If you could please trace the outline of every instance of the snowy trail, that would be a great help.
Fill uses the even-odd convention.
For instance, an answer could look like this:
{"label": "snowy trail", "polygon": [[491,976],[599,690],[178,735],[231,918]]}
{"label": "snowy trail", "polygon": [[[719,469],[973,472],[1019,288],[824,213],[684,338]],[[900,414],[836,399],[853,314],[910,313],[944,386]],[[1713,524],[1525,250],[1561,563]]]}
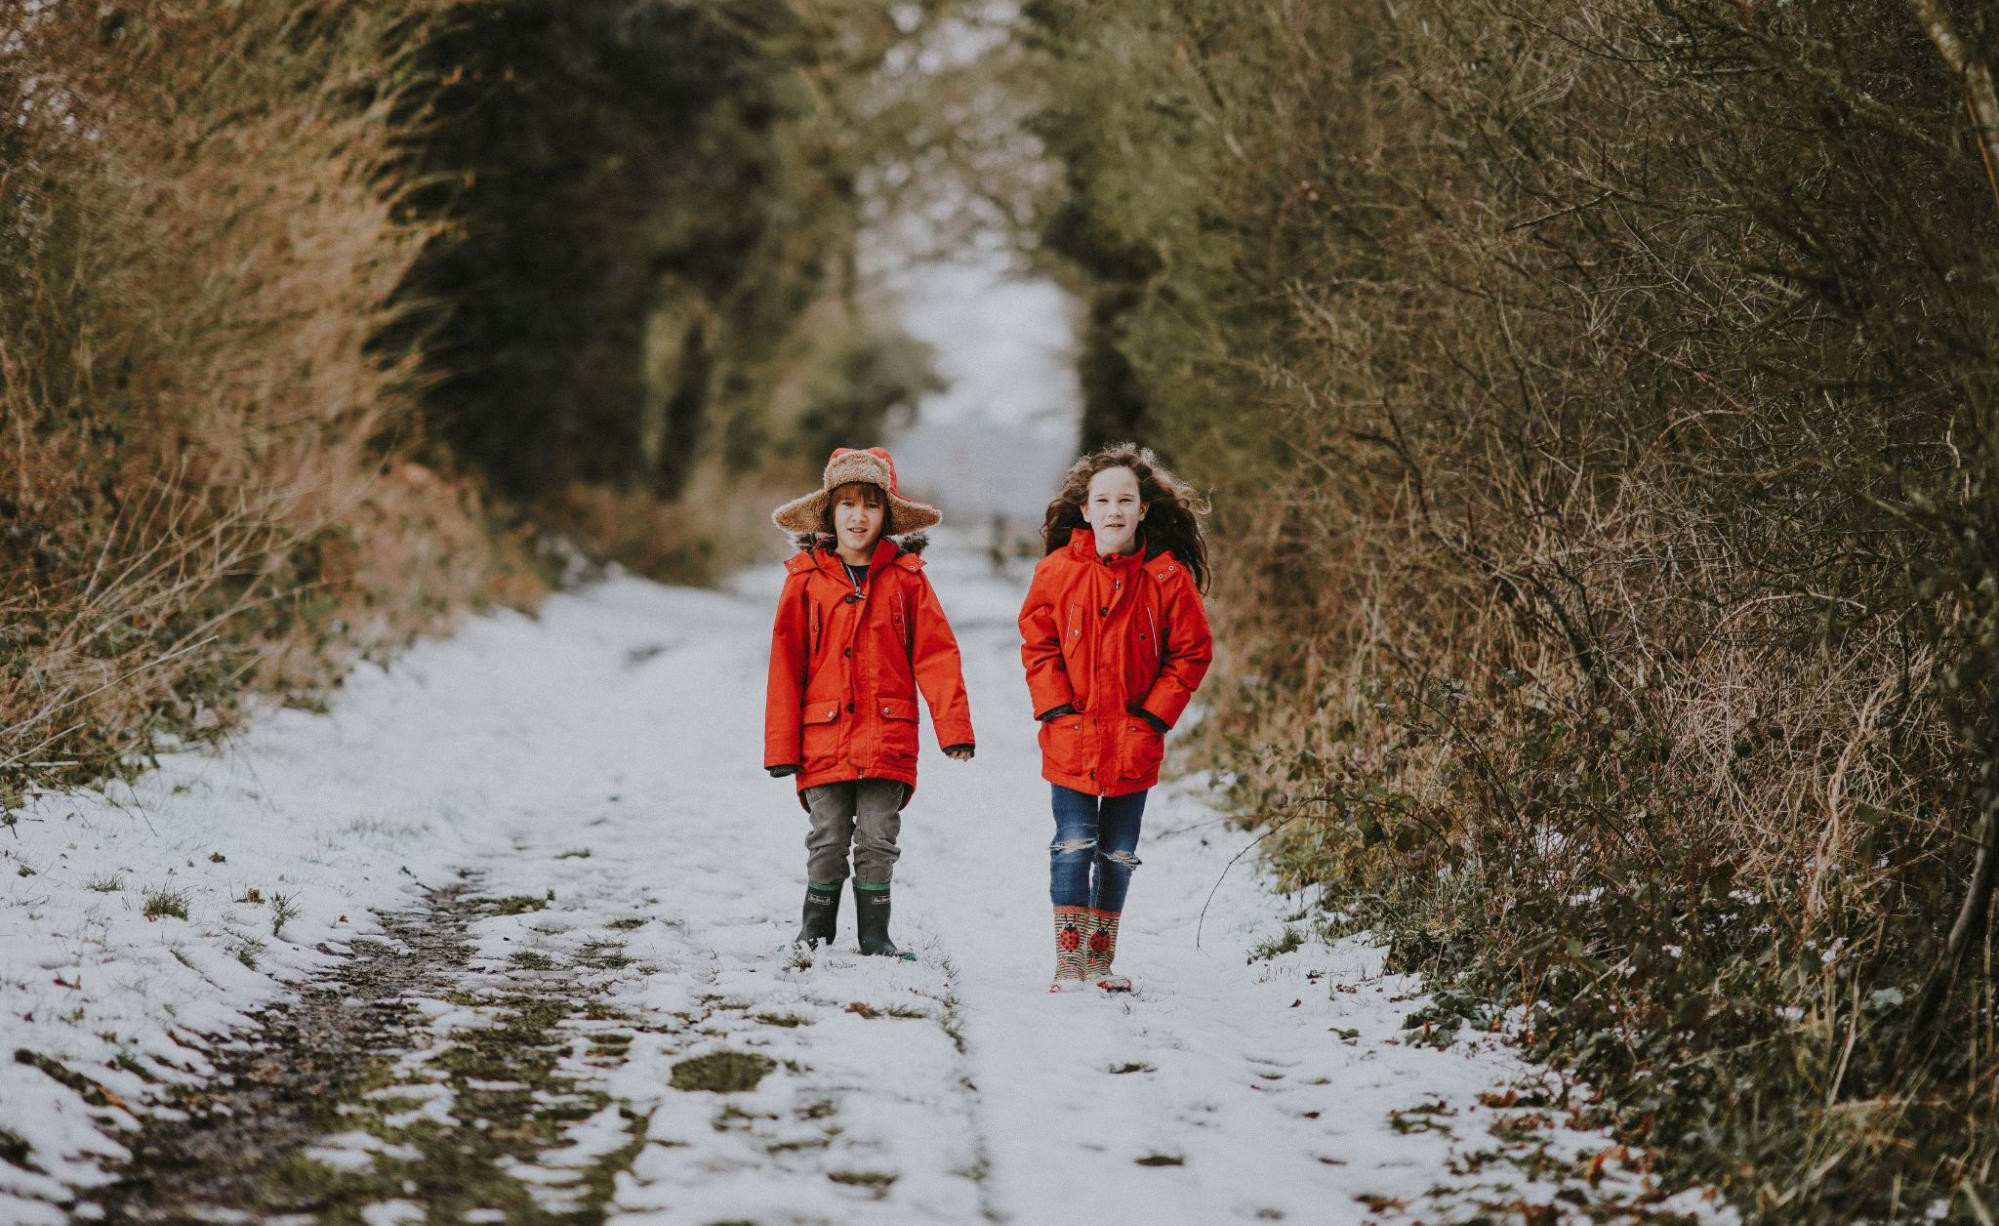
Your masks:
{"label": "snowy trail", "polygon": [[[642,1223],[1272,1221],[1649,1220],[1668,1207],[1729,1221],[1690,1195],[1666,1205],[1648,1195],[1642,1156],[1570,1127],[1555,1083],[1489,1040],[1433,1047],[1409,1041],[1419,985],[1380,973],[1380,952],[1358,939],[1328,945],[1313,937],[1306,900],[1270,894],[1248,860],[1221,876],[1248,836],[1220,822],[1192,780],[1154,793],[1121,942],[1120,966],[1139,986],[1129,999],[1044,994],[1052,957],[1046,892],[1047,790],[1039,777],[1012,619],[1025,573],[995,579],[981,557],[943,542],[929,572],[959,632],[980,740],[977,760],[955,765],[927,747],[897,872],[895,935],[917,962],[881,962],[852,953],[852,903],[843,906],[841,945],[806,959],[788,949],[802,891],[804,819],[787,786],[756,769],[774,566],[722,594],[616,580],[551,600],[540,620],[500,614],[354,678],[324,715],[276,712],[219,755],[175,754],[128,789],[43,798],[1,837],[0,1040],[33,1058],[0,1066],[0,1222],[68,1221],[148,1105],[208,1076],[207,1041],[382,930],[372,914],[413,906],[423,887],[472,880],[485,900],[454,988],[405,1002],[424,1020],[409,1050],[380,1052],[365,1095],[337,1106],[343,1127],[285,1168],[316,1200],[370,1220],[572,1220]],[[442,1208],[424,1173],[467,1159],[493,1177]],[[1220,877],[1198,949],[1195,923]]]}

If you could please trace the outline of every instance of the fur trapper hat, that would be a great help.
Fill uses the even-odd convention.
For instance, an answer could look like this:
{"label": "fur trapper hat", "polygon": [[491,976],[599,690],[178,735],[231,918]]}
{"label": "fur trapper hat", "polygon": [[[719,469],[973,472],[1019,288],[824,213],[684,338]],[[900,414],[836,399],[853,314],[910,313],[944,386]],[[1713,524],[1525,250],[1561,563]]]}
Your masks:
{"label": "fur trapper hat", "polygon": [[859,450],[842,447],[834,450],[824,470],[821,489],[787,503],[773,511],[772,521],[780,529],[793,534],[817,532],[820,527],[827,499],[832,490],[852,482],[872,483],[882,489],[889,503],[893,531],[899,534],[931,528],[942,522],[942,513],[937,508],[901,497],[898,492],[894,463],[888,451],[880,446]]}

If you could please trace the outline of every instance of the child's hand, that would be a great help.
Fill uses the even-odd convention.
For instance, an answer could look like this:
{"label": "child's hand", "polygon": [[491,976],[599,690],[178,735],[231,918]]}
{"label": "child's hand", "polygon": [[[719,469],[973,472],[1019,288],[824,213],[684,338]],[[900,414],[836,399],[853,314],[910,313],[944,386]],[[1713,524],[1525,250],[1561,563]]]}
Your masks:
{"label": "child's hand", "polygon": [[787,777],[799,773],[800,767],[795,764],[784,764],[767,767],[767,771],[771,778]]}
{"label": "child's hand", "polygon": [[944,751],[949,758],[958,761],[967,761],[973,758],[975,750],[973,745],[966,744],[947,747]]}

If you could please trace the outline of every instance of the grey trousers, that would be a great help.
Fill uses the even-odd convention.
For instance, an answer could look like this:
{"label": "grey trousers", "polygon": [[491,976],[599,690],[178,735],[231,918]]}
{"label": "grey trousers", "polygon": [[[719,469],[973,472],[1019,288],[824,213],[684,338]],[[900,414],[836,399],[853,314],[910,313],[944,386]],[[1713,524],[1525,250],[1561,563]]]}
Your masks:
{"label": "grey trousers", "polygon": [[888,885],[899,851],[900,808],[905,798],[904,785],[898,781],[869,779],[820,785],[804,789],[811,824],[806,838],[809,880],[823,885],[840,883],[848,878],[848,847],[852,842],[854,877],[858,884]]}

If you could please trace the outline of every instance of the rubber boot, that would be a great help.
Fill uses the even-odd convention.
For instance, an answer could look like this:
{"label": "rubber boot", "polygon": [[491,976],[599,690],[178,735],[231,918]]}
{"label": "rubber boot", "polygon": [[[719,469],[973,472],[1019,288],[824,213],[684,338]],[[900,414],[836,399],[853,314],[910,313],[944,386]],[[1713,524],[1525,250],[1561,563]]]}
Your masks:
{"label": "rubber boot", "polygon": [[1133,989],[1129,978],[1111,973],[1115,957],[1121,913],[1094,909],[1090,911],[1090,931],[1084,978],[1106,992],[1128,992]]}
{"label": "rubber boot", "polygon": [[830,944],[836,936],[841,891],[838,882],[828,886],[810,882],[804,902],[802,926],[794,943],[808,949],[821,944]]}
{"label": "rubber boot", "polygon": [[860,951],[864,955],[896,957],[914,961],[914,955],[901,952],[890,938],[888,932],[891,915],[891,897],[888,883],[864,885],[856,880],[854,890]]}
{"label": "rubber boot", "polygon": [[1090,982],[1085,978],[1085,947],[1092,924],[1089,908],[1076,906],[1055,906],[1053,910],[1057,963],[1049,991],[1053,993],[1080,991]]}

